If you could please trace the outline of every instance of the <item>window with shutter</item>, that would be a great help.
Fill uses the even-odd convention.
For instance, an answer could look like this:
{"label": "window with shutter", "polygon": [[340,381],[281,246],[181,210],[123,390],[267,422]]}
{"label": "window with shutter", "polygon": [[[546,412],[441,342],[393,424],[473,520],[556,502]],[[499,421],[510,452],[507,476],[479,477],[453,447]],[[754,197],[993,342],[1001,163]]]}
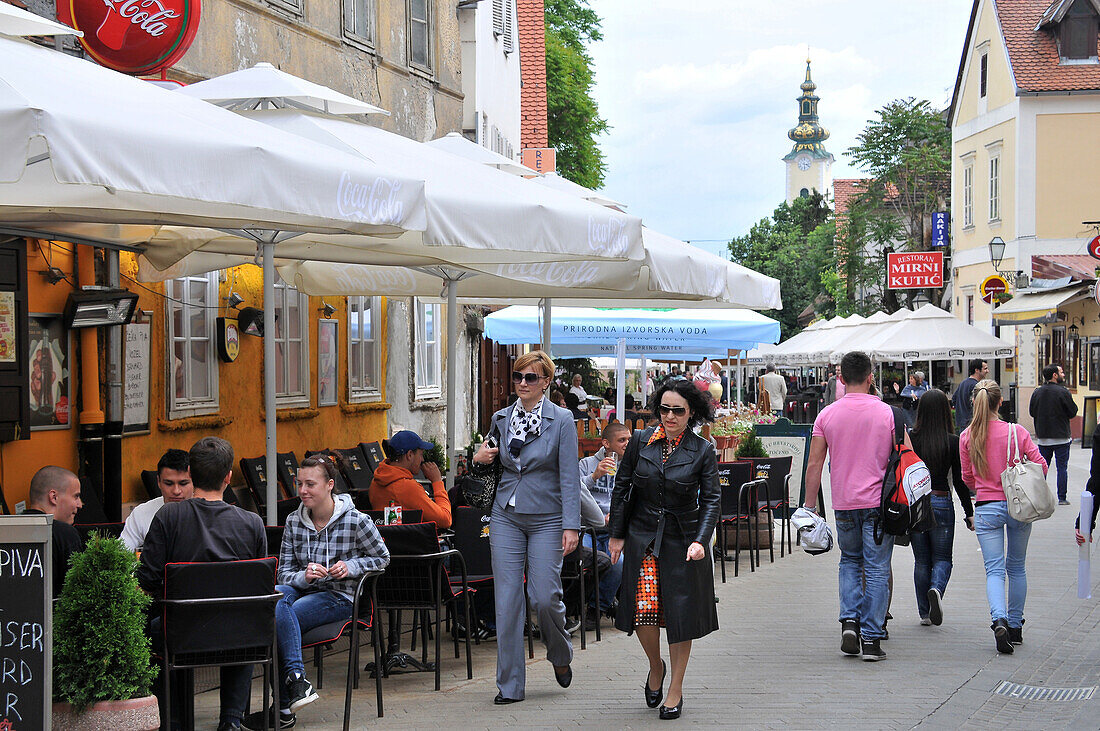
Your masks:
{"label": "window with shutter", "polygon": [[503,0],[504,6],[504,10],[502,30],[503,38],[503,48],[505,53],[508,54],[512,52],[514,48],[513,41],[513,18],[516,12],[515,5],[515,0]]}
{"label": "window with shutter", "polygon": [[1086,0],[1077,0],[1059,25],[1058,34],[1060,56],[1065,60],[1085,60],[1097,58],[1098,17],[1091,3]]}
{"label": "window with shutter", "polygon": [[407,0],[406,4],[408,28],[408,49],[410,66],[428,72],[432,72],[432,30],[431,26],[432,6],[432,0]]}
{"label": "window with shutter", "polygon": [[5,323],[8,336],[2,340],[4,346],[0,352],[0,442],[30,438],[30,386],[27,273],[25,246],[23,238],[0,244],[0,321]]}
{"label": "window with shutter", "polygon": [[494,37],[500,37],[504,32],[504,4],[505,0],[493,0],[492,7],[492,16]]}

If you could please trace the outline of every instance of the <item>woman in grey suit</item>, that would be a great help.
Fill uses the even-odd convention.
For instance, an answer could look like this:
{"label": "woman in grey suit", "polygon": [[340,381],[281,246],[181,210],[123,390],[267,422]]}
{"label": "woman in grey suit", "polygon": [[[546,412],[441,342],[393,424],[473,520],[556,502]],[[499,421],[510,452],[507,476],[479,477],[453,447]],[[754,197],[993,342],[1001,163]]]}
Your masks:
{"label": "woman in grey suit", "polygon": [[649,662],[649,671],[643,692],[648,707],[655,708],[662,703],[666,667],[660,653],[660,627],[666,627],[671,667],[668,695],[658,714],[663,721],[679,718],[683,707],[682,685],[693,642],[718,628],[709,544],[719,517],[721,498],[714,447],[695,433],[691,428],[711,419],[711,401],[688,380],[667,380],[650,401],[661,420],[657,426],[634,432],[618,470],[611,504],[609,552],[613,563],[623,554],[623,572],[614,624],[623,631],[636,633]]}
{"label": "woman in grey suit", "polygon": [[487,465],[497,458],[503,467],[491,513],[490,541],[494,579],[498,656],[496,705],[521,702],[525,695],[525,664],[523,635],[526,613],[524,590],[525,565],[528,592],[556,679],[561,688],[568,687],[572,679],[571,661],[573,653],[570,636],[566,631],[561,575],[563,556],[577,548],[580,525],[580,490],[577,435],[572,414],[544,398],[556,370],[553,361],[541,350],[521,355],[515,362],[512,377],[518,401],[494,414],[490,434],[499,448],[484,443],[474,457],[476,464]]}

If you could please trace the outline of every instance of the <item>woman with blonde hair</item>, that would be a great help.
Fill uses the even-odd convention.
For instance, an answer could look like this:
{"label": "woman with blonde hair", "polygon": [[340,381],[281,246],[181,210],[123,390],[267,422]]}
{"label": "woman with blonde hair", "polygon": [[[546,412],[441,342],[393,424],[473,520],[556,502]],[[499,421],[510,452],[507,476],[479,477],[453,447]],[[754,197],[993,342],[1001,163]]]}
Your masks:
{"label": "woman with blonde hair", "polygon": [[987,379],[977,383],[973,390],[973,410],[970,424],[960,436],[960,452],[963,480],[976,494],[974,525],[984,559],[987,582],[986,589],[997,650],[1002,653],[1013,653],[1013,645],[1022,643],[1023,613],[1027,589],[1025,566],[1027,544],[1030,536],[1031,524],[1020,522],[1009,516],[1000,478],[1008,463],[1008,452],[1015,436],[1020,452],[1032,461],[1041,464],[1045,474],[1048,466],[1027,431],[1018,425],[1001,421],[997,413],[1002,401],[1001,387],[994,381]]}

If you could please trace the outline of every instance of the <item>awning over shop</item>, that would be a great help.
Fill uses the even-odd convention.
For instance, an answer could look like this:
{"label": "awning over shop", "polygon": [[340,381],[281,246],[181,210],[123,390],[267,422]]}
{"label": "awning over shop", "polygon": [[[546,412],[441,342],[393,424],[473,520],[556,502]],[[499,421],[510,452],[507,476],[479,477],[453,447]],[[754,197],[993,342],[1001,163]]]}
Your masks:
{"label": "awning over shop", "polygon": [[1090,285],[1078,283],[1072,286],[1052,291],[1028,291],[1019,293],[1009,301],[996,308],[993,312],[993,325],[1015,325],[1054,322],[1065,319],[1065,313],[1058,313],[1058,308],[1073,302],[1088,298]]}

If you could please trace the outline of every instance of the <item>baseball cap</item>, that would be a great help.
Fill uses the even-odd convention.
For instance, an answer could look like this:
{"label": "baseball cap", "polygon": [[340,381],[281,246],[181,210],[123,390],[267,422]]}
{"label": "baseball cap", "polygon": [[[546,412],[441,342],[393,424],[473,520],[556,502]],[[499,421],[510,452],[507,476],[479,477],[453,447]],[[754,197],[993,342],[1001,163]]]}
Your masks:
{"label": "baseball cap", "polygon": [[403,430],[394,434],[388,441],[391,451],[397,454],[403,453],[417,449],[422,449],[429,450],[434,447],[433,443],[421,439],[418,434],[410,430]]}

